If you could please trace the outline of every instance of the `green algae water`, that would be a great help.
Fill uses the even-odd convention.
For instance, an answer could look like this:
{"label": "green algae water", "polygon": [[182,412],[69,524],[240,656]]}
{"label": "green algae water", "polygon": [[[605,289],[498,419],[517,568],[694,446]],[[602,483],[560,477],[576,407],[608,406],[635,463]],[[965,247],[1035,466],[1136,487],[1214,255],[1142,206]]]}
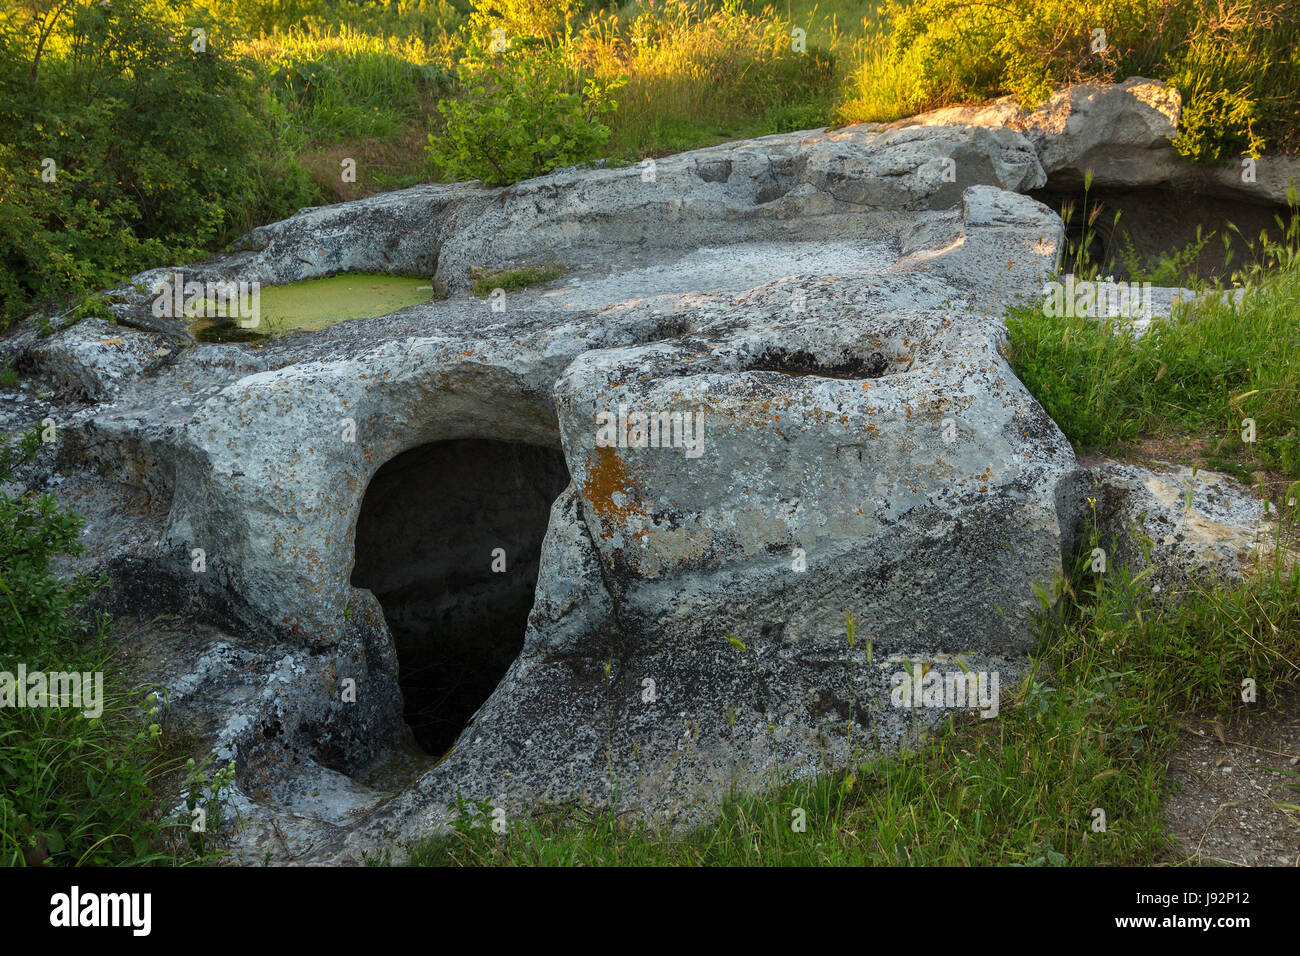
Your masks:
{"label": "green algae water", "polygon": [[209,342],[251,341],[298,331],[318,330],[343,321],[381,316],[437,297],[429,278],[351,273],[332,277],[288,284],[262,287],[260,291],[260,325],[253,329],[244,329],[229,323],[218,324],[204,318],[193,324],[191,329],[197,340]]}

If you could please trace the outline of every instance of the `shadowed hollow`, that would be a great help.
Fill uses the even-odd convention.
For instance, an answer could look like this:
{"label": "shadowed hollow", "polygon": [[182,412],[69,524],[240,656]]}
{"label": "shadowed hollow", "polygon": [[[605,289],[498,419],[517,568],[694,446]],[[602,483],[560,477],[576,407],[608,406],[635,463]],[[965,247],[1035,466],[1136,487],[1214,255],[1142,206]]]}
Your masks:
{"label": "shadowed hollow", "polygon": [[570,480],[561,453],[547,448],[492,440],[468,439],[430,443],[400,454],[379,469],[368,488],[357,524],[353,584],[370,589],[381,603],[397,649],[406,720],[422,749],[436,757],[444,754],[500,680],[521,649],[536,584],[539,555],[552,503]]}

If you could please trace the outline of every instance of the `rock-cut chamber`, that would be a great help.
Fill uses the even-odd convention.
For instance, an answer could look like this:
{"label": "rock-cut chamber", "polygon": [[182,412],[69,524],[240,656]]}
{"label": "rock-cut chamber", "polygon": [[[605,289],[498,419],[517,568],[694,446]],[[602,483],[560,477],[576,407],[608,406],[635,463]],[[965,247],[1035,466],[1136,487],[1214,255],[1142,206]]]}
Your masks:
{"label": "rock-cut chamber", "polygon": [[400,454],[378,469],[366,492],[357,525],[353,585],[369,589],[381,603],[396,646],[406,720],[421,748],[438,757],[448,750],[520,652],[536,584],[540,551],[552,504],[570,480],[560,451],[534,445],[479,439],[459,439],[426,444]]}

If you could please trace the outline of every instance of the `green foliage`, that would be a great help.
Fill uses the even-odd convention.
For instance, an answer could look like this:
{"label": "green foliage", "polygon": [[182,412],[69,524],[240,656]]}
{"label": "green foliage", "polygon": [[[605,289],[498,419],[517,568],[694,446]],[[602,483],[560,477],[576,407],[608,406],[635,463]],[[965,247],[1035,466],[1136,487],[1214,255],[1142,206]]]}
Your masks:
{"label": "green foliage", "polygon": [[[58,554],[78,554],[81,549],[79,535],[84,523],[76,516],[60,509],[54,499],[47,495],[33,497],[0,495],[0,610],[0,660],[11,661],[26,653],[44,659],[65,642],[86,640],[97,632],[95,623],[79,619],[75,613],[97,589],[99,583],[80,576],[68,581],[56,577],[51,569],[51,559]],[[15,463],[33,458],[41,446],[38,431],[25,434],[19,443],[7,442],[0,444],[0,482],[10,480]]]}
{"label": "green foliage", "polygon": [[1226,7],[1205,0],[1195,5],[1198,17],[1185,42],[1169,58],[1161,76],[1182,92],[1183,108],[1175,146],[1186,156],[1204,161],[1228,162],[1246,153],[1258,157],[1265,148],[1294,147],[1300,143],[1296,103],[1300,96],[1300,9],[1294,3],[1254,0]]}
{"label": "green foliage", "polygon": [[599,118],[617,108],[611,94],[623,84],[622,80],[600,81],[590,78],[583,81],[568,70],[558,49],[517,39],[508,50],[495,54],[472,46],[460,70],[466,89],[464,99],[441,101],[438,108],[446,120],[446,135],[429,135],[429,148],[433,160],[455,178],[477,178],[490,185],[505,185],[561,167],[594,159],[611,132]]}
{"label": "green foliage", "polygon": [[406,125],[423,119],[425,105],[452,84],[453,75],[443,65],[427,60],[434,52],[422,41],[375,37],[352,28],[333,29],[320,32],[293,32],[249,44],[246,49],[255,66],[256,75],[284,117],[291,145],[298,149],[370,137],[393,137]]}
{"label": "green foliage", "polygon": [[527,37],[554,39],[563,36],[573,12],[573,0],[476,0],[470,20],[477,43],[491,42],[494,30],[500,30],[499,37],[508,42]]}
{"label": "green foliage", "polygon": [[552,281],[563,273],[563,266],[557,263],[549,263],[544,265],[532,266],[493,272],[487,272],[477,269],[471,269],[470,275],[474,282],[472,287],[474,294],[483,298],[499,287],[506,292]]}
{"label": "green foliage", "polygon": [[211,851],[211,842],[219,837],[223,820],[222,801],[235,780],[236,765],[233,760],[210,775],[208,771],[211,764],[210,757],[199,764],[192,757],[186,761],[187,776],[184,784],[186,815],[184,819],[191,824],[185,830],[192,851],[201,859]]}
{"label": "green foliage", "polygon": [[[1220,161],[1296,139],[1295,100],[1300,97],[1300,63],[1295,52],[1300,33],[1300,8],[1275,0],[1247,0],[1227,7],[1213,0],[1011,0],[995,5],[973,4],[963,0],[890,0],[886,9],[892,26],[891,59],[908,79],[898,85],[907,112],[1011,94],[1029,107],[1041,102],[1056,85],[1088,79],[1118,81],[1134,75],[1163,79],[1182,92],[1183,110],[1177,148],[1197,161]],[[1098,41],[1095,30],[1105,30],[1104,48]]]}
{"label": "green foliage", "polygon": [[[45,706],[0,708],[0,865],[52,865],[137,863],[194,858],[174,837],[179,821],[168,820],[154,789],[177,764],[160,732],[157,704],[142,709],[140,695],[124,686],[112,671],[112,653],[106,641],[108,621],[87,611],[87,601],[102,582],[82,576],[60,577],[53,568],[56,557],[80,552],[81,519],[59,507],[52,497],[0,494],[0,669],[15,675],[20,664],[32,672],[103,673],[102,714],[87,717],[83,709]],[[35,430],[18,442],[0,443],[0,485],[11,480],[15,465],[34,456],[41,445]]]}
{"label": "green foliage", "polygon": [[626,76],[629,83],[611,120],[611,154],[631,159],[701,146],[729,139],[829,124],[840,85],[832,35],[825,46],[815,42],[811,12],[803,24],[811,28],[804,50],[793,49],[793,20],[769,6],[754,14],[732,0],[719,4],[681,1],[661,4],[643,3],[629,9],[622,21],[612,14],[592,18],[575,39],[569,56],[584,69],[601,78]]}
{"label": "green foliage", "polygon": [[1120,236],[1121,257],[1134,281],[1149,282],[1158,287],[1183,287],[1196,283],[1196,267],[1204,249],[1215,235],[1214,231],[1206,234],[1198,224],[1196,238],[1182,248],[1159,253],[1153,263],[1144,262],[1134,248],[1131,238],[1125,234]]}
{"label": "green foliage", "polygon": [[261,126],[261,103],[241,62],[227,52],[219,29],[209,26],[205,50],[188,23],[151,0],[118,0],[105,5],[86,1],[49,6],[43,18],[23,9],[0,16],[0,202],[0,318],[15,316],[41,299],[72,296],[108,285],[130,272],[178,258],[189,258],[255,223],[282,214],[309,196],[305,177],[268,147]]}
{"label": "green foliage", "polygon": [[1225,90],[1191,87],[1184,87],[1190,94],[1182,111],[1175,146],[1184,156],[1207,161],[1223,161],[1247,154],[1257,158],[1263,151],[1264,141],[1255,131],[1259,118],[1259,105],[1248,90]]}
{"label": "green foliage", "polygon": [[[1249,286],[1240,300],[1215,296],[1185,306],[1167,321],[1153,321],[1147,335],[1132,337],[1114,321],[1043,314],[1044,309],[1022,308],[1008,315],[1011,361],[1021,379],[1071,440],[1081,447],[1119,450],[1145,435],[1212,435],[1219,453],[1239,454],[1293,478],[1300,477],[1300,368],[1293,358],[1300,353],[1300,269],[1291,246],[1273,246],[1266,256],[1286,267]],[[1249,417],[1256,421],[1257,441],[1248,446],[1241,441],[1242,420]]]}

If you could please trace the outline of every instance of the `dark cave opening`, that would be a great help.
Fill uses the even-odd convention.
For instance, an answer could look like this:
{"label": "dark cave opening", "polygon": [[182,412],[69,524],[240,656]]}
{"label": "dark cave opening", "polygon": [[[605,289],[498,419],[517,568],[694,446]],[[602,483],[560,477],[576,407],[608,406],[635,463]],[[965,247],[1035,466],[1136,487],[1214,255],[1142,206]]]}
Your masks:
{"label": "dark cave opening", "polygon": [[426,444],[400,454],[378,469],[366,492],[357,523],[352,584],[370,590],[380,602],[396,646],[406,720],[421,748],[435,757],[444,755],[520,653],[536,584],[540,551],[552,504],[570,480],[561,452],[541,446],[482,439],[457,439]]}

